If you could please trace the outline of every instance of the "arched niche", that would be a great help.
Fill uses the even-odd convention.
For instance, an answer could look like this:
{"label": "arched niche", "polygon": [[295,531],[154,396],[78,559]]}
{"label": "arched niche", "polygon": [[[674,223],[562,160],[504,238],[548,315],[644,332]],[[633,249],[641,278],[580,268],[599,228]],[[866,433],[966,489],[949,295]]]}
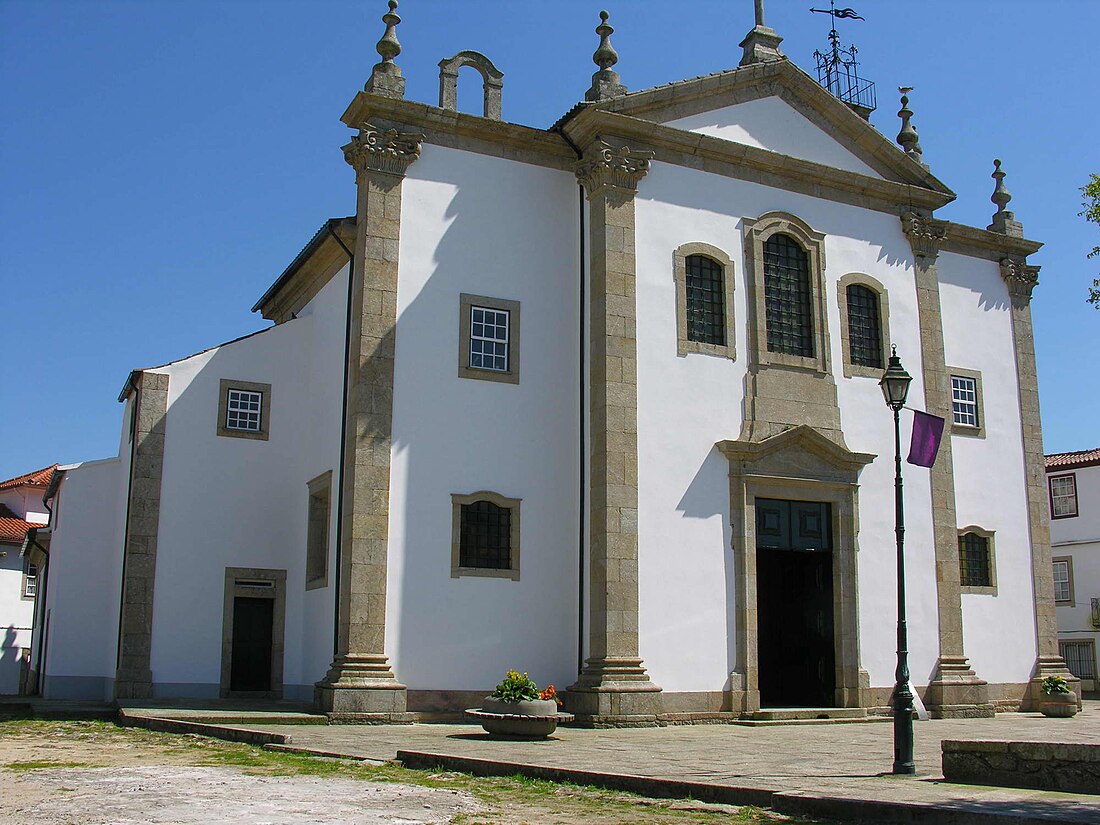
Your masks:
{"label": "arched niche", "polygon": [[457,85],[459,70],[466,66],[472,67],[480,73],[483,79],[484,105],[483,116],[488,119],[501,120],[501,109],[503,78],[503,73],[498,70],[489,58],[478,52],[470,50],[464,50],[449,58],[440,61],[440,85],[439,108],[457,111]]}

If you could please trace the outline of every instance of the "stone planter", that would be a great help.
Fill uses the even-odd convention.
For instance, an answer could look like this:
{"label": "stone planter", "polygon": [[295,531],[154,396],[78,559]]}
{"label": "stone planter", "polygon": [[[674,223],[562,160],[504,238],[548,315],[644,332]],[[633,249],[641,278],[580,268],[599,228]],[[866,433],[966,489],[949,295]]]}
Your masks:
{"label": "stone planter", "polygon": [[558,712],[556,702],[552,700],[538,700],[511,702],[486,696],[481,709],[469,709],[465,711],[466,715],[478,721],[489,734],[494,736],[524,738],[545,738],[554,732],[559,722],[572,721],[573,715]]}
{"label": "stone planter", "polygon": [[1072,692],[1069,693],[1043,694],[1039,702],[1039,710],[1046,717],[1068,718],[1076,715],[1078,708],[1076,695]]}

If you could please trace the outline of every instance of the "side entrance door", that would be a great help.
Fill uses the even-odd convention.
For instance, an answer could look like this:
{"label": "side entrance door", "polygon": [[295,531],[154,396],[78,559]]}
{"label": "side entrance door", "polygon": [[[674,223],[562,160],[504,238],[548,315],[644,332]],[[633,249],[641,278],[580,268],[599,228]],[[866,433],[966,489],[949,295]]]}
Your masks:
{"label": "side entrance door", "polygon": [[833,567],[831,507],[828,503],[759,499],[755,499],[756,521],[758,650],[758,677],[762,707],[834,707],[836,690],[833,608]]}

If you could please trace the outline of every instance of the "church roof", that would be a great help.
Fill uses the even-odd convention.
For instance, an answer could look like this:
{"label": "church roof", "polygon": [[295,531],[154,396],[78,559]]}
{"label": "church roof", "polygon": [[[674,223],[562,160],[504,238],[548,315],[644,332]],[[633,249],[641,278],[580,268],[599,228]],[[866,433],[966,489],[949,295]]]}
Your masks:
{"label": "church roof", "polygon": [[1100,465],[1100,447],[1094,449],[1045,455],[1045,464],[1048,472],[1060,470]]}

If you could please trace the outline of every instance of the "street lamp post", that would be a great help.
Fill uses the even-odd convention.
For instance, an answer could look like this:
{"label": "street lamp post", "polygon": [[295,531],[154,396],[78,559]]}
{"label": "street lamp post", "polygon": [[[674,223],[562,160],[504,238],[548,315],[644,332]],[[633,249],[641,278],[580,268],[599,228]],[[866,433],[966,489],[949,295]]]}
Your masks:
{"label": "street lamp post", "polygon": [[911,377],[902,366],[894,347],[888,366],[879,383],[887,405],[893,411],[895,443],[895,523],[897,562],[897,661],[895,679],[893,716],[894,740],[894,757],[892,774],[914,775],[913,695],[909,688],[910,676],[908,663],[904,559],[904,511],[899,414],[906,400]]}

